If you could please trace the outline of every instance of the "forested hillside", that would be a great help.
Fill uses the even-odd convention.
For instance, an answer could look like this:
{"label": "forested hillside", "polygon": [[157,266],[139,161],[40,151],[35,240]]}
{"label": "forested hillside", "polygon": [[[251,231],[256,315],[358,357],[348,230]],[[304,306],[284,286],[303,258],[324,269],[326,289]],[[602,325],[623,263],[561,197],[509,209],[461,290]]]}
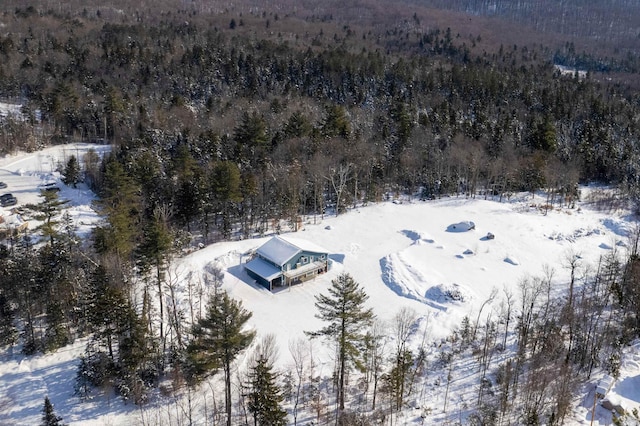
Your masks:
{"label": "forested hillside", "polygon": [[[22,114],[0,118],[0,153],[9,154],[67,142],[87,141],[113,144],[111,156],[85,159],[84,179],[100,197],[97,207],[106,218],[88,241],[79,242],[61,226],[46,229],[47,243],[34,246],[28,237],[3,250],[0,257],[0,336],[4,344],[20,343],[25,354],[52,351],[89,332],[95,336],[81,370],[80,393],[92,386],[114,385],[121,394],[143,404],[147,388],[168,372],[184,368],[185,381],[197,379],[188,337],[174,306],[165,306],[168,257],[215,241],[248,238],[300,226],[302,216],[340,214],[349,208],[401,194],[425,200],[454,194],[505,199],[517,192],[547,190],[547,204],[572,205],[579,196],[578,183],[594,181],[614,185],[621,200],[640,201],[640,94],[636,89],[640,72],[637,3],[619,1],[608,11],[585,8],[588,25],[578,25],[581,9],[559,17],[553,4],[530,12],[533,2],[518,2],[523,9],[510,9],[505,1],[468,7],[468,2],[356,2],[339,6],[336,1],[321,7],[312,2],[245,2],[123,1],[105,2],[6,1],[0,9],[0,101],[22,105]],[[614,287],[617,305],[630,309],[627,342],[638,332],[636,287]],[[571,348],[562,360],[590,373],[595,363]],[[638,256],[635,250],[626,271],[611,259],[616,277],[636,280]],[[61,207],[53,197],[38,207],[49,213]],[[157,301],[160,321],[151,319],[151,305]],[[578,67],[567,74],[554,65]],[[520,28],[513,38],[500,30]],[[563,327],[576,319],[563,313]],[[234,308],[233,301],[219,300],[225,308]],[[169,346],[167,334],[178,335]]]}

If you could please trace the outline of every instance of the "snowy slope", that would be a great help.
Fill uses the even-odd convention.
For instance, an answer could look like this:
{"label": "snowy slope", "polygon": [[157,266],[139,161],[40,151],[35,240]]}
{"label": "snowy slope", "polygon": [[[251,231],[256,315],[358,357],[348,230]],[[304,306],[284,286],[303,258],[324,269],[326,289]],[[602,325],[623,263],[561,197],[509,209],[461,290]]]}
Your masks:
{"label": "snowy slope", "polygon": [[[517,295],[517,282],[524,277],[541,275],[545,264],[554,267],[553,281],[560,292],[569,274],[567,260],[578,254],[584,263],[593,262],[612,249],[623,250],[631,224],[626,216],[600,213],[583,206],[577,209],[553,210],[544,215],[536,206],[545,199],[528,197],[507,203],[454,197],[425,202],[383,203],[358,208],[338,217],[326,217],[315,224],[308,218],[302,231],[289,235],[329,249],[333,263],[329,272],[301,285],[271,293],[254,283],[242,268],[248,253],[263,244],[270,237],[214,244],[176,260],[170,268],[181,293],[182,307],[188,312],[187,287],[214,265],[224,270],[224,287],[254,314],[250,322],[259,335],[275,334],[280,350],[278,366],[283,369],[291,368],[292,360],[288,348],[291,341],[305,338],[304,331],[318,330],[323,324],[315,317],[314,296],[327,290],[332,279],[342,272],[350,273],[364,288],[370,297],[368,303],[380,319],[388,321],[404,306],[413,308],[421,318],[410,343],[417,346],[425,337],[433,349],[457,327],[464,316],[474,317],[494,289],[510,288]],[[51,354],[29,358],[7,352],[2,355],[0,366],[0,424],[32,425],[38,423],[44,395],[49,395],[57,413],[70,425],[173,424],[172,413],[182,406],[174,400],[159,396],[155,403],[141,409],[105,395],[83,404],[73,394],[73,382],[78,355],[84,350],[84,341],[78,341],[74,345]],[[83,145],[0,159],[0,181],[5,181],[21,202],[37,202],[37,184],[49,179],[58,179],[54,165],[72,153],[79,154],[88,147]],[[629,405],[640,404],[639,392],[640,362],[634,349],[623,366],[623,376],[613,389]],[[89,206],[93,196],[87,189],[62,188],[61,197],[70,199],[79,224],[89,226],[98,219]],[[462,404],[470,390],[469,380],[474,380],[470,366],[462,362],[457,365],[449,404]],[[330,376],[333,364],[332,348],[318,340],[313,345],[319,375]],[[416,406],[430,400],[432,408],[442,404],[442,389],[425,387]],[[590,424],[590,414],[586,407],[577,406],[574,424]],[[473,220],[476,229],[465,232],[451,232],[450,224]],[[398,424],[420,424],[419,412],[403,413]],[[210,388],[205,384],[193,400],[201,412]],[[595,425],[604,425],[610,420],[608,413],[598,408]],[[441,412],[429,414],[434,425],[451,419]],[[499,299],[484,311],[498,310]],[[485,238],[490,231],[496,239]]]}

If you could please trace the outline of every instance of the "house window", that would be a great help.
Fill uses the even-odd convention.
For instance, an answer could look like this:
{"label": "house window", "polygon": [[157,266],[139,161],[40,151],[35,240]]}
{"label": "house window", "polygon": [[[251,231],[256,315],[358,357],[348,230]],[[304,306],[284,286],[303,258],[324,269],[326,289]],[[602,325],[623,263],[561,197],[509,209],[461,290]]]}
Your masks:
{"label": "house window", "polygon": [[320,256],[320,260],[325,260],[325,255],[323,254],[321,255]]}
{"label": "house window", "polygon": [[308,258],[305,256],[301,256],[299,263],[303,265],[308,263]]}

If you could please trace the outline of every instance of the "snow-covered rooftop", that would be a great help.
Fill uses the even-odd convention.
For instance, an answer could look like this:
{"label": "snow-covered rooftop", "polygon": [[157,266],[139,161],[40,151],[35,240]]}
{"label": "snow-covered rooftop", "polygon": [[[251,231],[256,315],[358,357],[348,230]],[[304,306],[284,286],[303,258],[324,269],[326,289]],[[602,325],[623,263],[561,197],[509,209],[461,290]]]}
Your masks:
{"label": "snow-covered rooftop", "polygon": [[303,251],[307,251],[321,253],[327,253],[329,252],[316,245],[306,240],[280,236],[275,236],[257,249],[257,253],[262,257],[280,266],[284,265],[286,262],[299,253]]}

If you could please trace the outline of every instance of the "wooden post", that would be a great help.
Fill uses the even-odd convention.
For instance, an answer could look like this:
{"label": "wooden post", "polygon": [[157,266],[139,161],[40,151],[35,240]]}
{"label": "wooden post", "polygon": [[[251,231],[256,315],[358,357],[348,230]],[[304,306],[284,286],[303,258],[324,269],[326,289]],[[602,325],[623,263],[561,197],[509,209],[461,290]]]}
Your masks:
{"label": "wooden post", "polygon": [[597,398],[597,386],[596,384],[596,388],[594,391],[594,400],[592,408],[592,416],[590,426],[593,426],[593,423],[595,414],[595,410]]}

